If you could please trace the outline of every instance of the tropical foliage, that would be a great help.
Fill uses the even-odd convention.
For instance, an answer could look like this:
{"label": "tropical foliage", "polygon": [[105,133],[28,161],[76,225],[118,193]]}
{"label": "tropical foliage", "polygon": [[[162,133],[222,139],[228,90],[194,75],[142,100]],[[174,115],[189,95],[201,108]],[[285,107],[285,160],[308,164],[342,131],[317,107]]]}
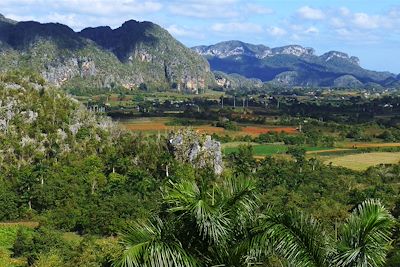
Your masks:
{"label": "tropical foliage", "polygon": [[[277,213],[268,207],[260,213],[258,197],[252,180],[240,176],[235,179],[219,178],[209,180],[205,177],[198,177],[198,181],[185,180],[167,185],[163,199],[163,208],[157,217],[143,224],[136,224],[128,229],[122,237],[125,250],[120,260],[114,266],[249,266],[258,265],[275,266],[278,261],[280,265],[305,267],[312,266],[383,266],[391,243],[391,236],[394,225],[394,219],[378,200],[366,200],[357,207],[343,224],[334,229],[330,229],[310,216],[298,211],[292,211]],[[331,231],[336,230],[336,237]]]}
{"label": "tropical foliage", "polygon": [[363,173],[325,165],[316,159],[309,160],[301,149],[290,150],[296,160],[269,158],[257,161],[253,158],[252,150],[245,146],[223,159],[223,173],[216,174],[214,155],[220,157],[219,147],[209,139],[192,132],[176,139],[185,146],[171,148],[171,139],[161,134],[144,136],[138,133],[127,132],[105,117],[90,111],[65,93],[47,86],[39,76],[29,72],[17,72],[0,76],[0,222],[0,229],[8,229],[0,232],[0,263],[6,266],[169,266],[382,266],[398,266],[399,238],[393,220],[400,215],[400,165],[373,167]]}

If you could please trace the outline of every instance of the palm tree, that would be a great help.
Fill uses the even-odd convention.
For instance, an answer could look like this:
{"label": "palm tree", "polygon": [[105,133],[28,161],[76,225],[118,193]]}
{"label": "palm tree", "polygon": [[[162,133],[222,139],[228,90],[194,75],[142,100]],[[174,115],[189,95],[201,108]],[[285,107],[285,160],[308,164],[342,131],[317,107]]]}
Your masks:
{"label": "palm tree", "polygon": [[360,204],[352,213],[345,223],[340,227],[337,240],[330,234],[315,220],[311,217],[298,212],[291,212],[275,215],[262,216],[258,225],[252,229],[254,234],[250,243],[251,258],[259,259],[272,252],[285,260],[290,266],[305,267],[322,267],[326,266],[349,267],[376,267],[383,266],[391,243],[391,234],[395,220],[378,200],[369,199]]}
{"label": "palm tree", "polygon": [[375,200],[366,200],[357,207],[343,226],[337,244],[337,252],[334,258],[335,266],[358,266],[363,267],[384,266],[386,256],[390,247],[392,230],[395,220],[379,201]]}
{"label": "palm tree", "polygon": [[122,236],[122,242],[125,247],[124,253],[114,266],[143,266],[148,267],[181,266],[273,266],[274,261],[279,262],[279,266],[316,267],[354,267],[383,266],[391,241],[391,233],[394,223],[394,219],[378,200],[366,200],[356,208],[335,235],[310,216],[297,211],[277,213],[271,208],[264,209],[263,214],[258,214],[259,206],[254,184],[251,180],[241,177],[234,178],[204,179],[170,182],[164,191],[164,208],[157,217],[143,223],[138,223],[128,229]]}
{"label": "palm tree", "polygon": [[[258,207],[254,184],[251,180],[243,178],[233,179],[228,178],[219,181],[203,179],[197,182],[193,180],[182,181],[177,183],[170,182],[164,190],[164,204],[166,208],[160,213],[160,217],[144,223],[136,224],[122,234],[122,242],[125,247],[124,253],[114,265],[131,267],[136,266],[224,266],[228,262],[238,262],[242,255],[237,248],[236,244],[241,240],[247,239],[247,228],[253,224],[252,220]],[[155,257],[155,253],[159,253],[158,261],[150,262],[151,257]]]}
{"label": "palm tree", "polygon": [[170,225],[165,223],[159,218],[155,217],[152,222],[138,222],[127,229],[123,234],[123,243],[126,247],[126,248],[121,256],[114,264],[114,266],[141,267],[151,267],[155,266],[164,267],[183,266],[194,267],[199,265],[196,259],[186,252],[179,240],[176,239],[171,233]]}
{"label": "palm tree", "polygon": [[321,267],[328,266],[331,252],[331,241],[329,236],[320,224],[312,217],[296,211],[291,211],[284,213],[277,213],[269,212],[269,214],[260,216],[258,225],[251,229],[253,235],[249,243],[248,255],[251,263],[256,263],[268,259],[271,255],[275,255],[284,261],[288,266],[304,267],[312,267],[310,266]]}

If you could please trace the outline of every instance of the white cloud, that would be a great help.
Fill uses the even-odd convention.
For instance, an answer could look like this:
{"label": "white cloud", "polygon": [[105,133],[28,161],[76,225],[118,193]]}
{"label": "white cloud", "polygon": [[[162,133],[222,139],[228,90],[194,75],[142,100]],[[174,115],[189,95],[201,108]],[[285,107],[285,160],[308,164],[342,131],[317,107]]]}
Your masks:
{"label": "white cloud", "polygon": [[341,29],[336,29],[335,32],[339,35],[343,37],[348,37],[352,35],[351,31],[347,30],[349,29],[343,28],[339,28]]}
{"label": "white cloud", "polygon": [[365,29],[375,29],[379,27],[379,18],[376,16],[372,17],[365,13],[356,13],[353,18],[352,21],[357,27]]}
{"label": "white cloud", "polygon": [[352,13],[351,12],[347,7],[343,7],[339,8],[340,15],[343,16],[348,16]]}
{"label": "white cloud", "polygon": [[[344,40],[354,43],[359,43],[364,42],[371,43],[375,43],[386,38],[400,32],[400,8],[392,8],[386,12],[378,13],[355,12],[346,7],[320,9],[316,9],[308,6],[305,6],[297,10],[295,16],[292,16],[291,24],[287,24],[288,34],[292,36],[292,39],[299,39],[314,35],[322,32],[331,39]],[[305,20],[298,20],[299,17]]]}
{"label": "white cloud", "polygon": [[301,39],[301,37],[297,34],[295,33],[291,35],[291,40],[296,41],[300,41]]}
{"label": "white cloud", "polygon": [[40,2],[39,0],[21,0],[17,2],[19,3],[15,3],[15,0],[2,0],[0,3],[0,7],[7,7],[18,4],[19,5],[24,6],[22,5],[27,5],[36,4]]}
{"label": "white cloud", "polygon": [[315,27],[311,26],[312,27],[309,27],[306,29],[304,31],[305,34],[317,34],[319,33],[319,29]]}
{"label": "white cloud", "polygon": [[199,32],[194,30],[181,27],[177,25],[173,24],[174,25],[171,25],[166,28],[168,32],[172,35],[176,37],[188,37],[198,39],[205,39],[205,37],[204,33],[199,33]]}
{"label": "white cloud", "polygon": [[204,19],[220,18],[221,19],[237,19],[241,18],[247,20],[249,16],[254,15],[265,15],[272,14],[274,11],[270,8],[264,5],[252,3],[246,3],[246,1],[240,0],[171,0],[168,6],[169,11],[174,14],[182,16]]}
{"label": "white cloud", "polygon": [[[40,12],[65,14],[66,13],[73,13],[87,16],[88,15],[117,16],[121,14],[139,14],[156,12],[161,10],[163,6],[158,0],[150,0],[146,1],[140,0],[84,0],[86,1],[78,0],[59,0],[55,1],[35,0],[21,0],[17,1],[1,0],[0,7],[5,8],[18,10],[18,15],[22,11],[28,11],[35,16]],[[32,13],[32,9],[36,11]]]}
{"label": "white cloud", "polygon": [[272,14],[274,11],[271,9],[261,5],[253,4],[247,4],[245,7],[246,11],[252,14],[256,14],[263,15]]}
{"label": "white cloud", "polygon": [[325,14],[322,10],[309,7],[310,6],[304,6],[297,10],[297,14],[302,18],[304,19],[315,20],[321,20],[325,19]]}
{"label": "white cloud", "polygon": [[80,0],[60,0],[58,1],[52,1],[49,5],[56,9],[60,9],[75,13],[86,14],[84,15],[91,14],[109,16],[113,14],[131,14],[150,13],[159,11],[163,6],[160,2],[154,1],[127,0],[88,0],[84,1]]}
{"label": "white cloud", "polygon": [[331,18],[330,22],[331,26],[333,26],[335,28],[342,28],[346,26],[346,24],[342,18],[334,17],[332,18]]}
{"label": "white cloud", "polygon": [[28,15],[21,15],[10,13],[4,13],[3,15],[7,18],[17,21],[28,21],[35,20],[35,17]]}
{"label": "white cloud", "polygon": [[249,33],[259,33],[263,31],[263,27],[257,24],[251,23],[232,22],[230,23],[217,23],[211,26],[211,29],[216,32],[230,33],[234,32]]}
{"label": "white cloud", "polygon": [[287,31],[284,29],[279,27],[273,26],[275,27],[271,27],[267,29],[268,34],[272,36],[279,37],[283,36],[287,34]]}
{"label": "white cloud", "polygon": [[77,18],[78,17],[74,14],[65,14],[53,13],[47,16],[46,16],[45,20],[49,22],[59,22],[67,25],[72,28],[83,28],[84,26],[81,20]]}
{"label": "white cloud", "polygon": [[168,10],[174,14],[183,16],[199,18],[205,19],[206,18],[232,18],[239,17],[240,13],[233,9],[226,9],[226,1],[230,0],[226,0],[224,1],[190,1],[171,4]]}
{"label": "white cloud", "polygon": [[363,30],[370,30],[368,31],[383,29],[395,29],[400,27],[400,12],[397,12],[395,8],[390,10],[386,13],[380,14],[369,14],[364,12],[360,12],[354,13],[349,9],[345,7],[342,7],[336,10],[332,10],[330,13],[330,25],[335,29],[342,29],[347,27],[349,28]]}
{"label": "white cloud", "polygon": [[186,3],[203,4],[211,4],[222,5],[235,4],[239,2],[239,0],[168,0],[171,2],[182,3]]}

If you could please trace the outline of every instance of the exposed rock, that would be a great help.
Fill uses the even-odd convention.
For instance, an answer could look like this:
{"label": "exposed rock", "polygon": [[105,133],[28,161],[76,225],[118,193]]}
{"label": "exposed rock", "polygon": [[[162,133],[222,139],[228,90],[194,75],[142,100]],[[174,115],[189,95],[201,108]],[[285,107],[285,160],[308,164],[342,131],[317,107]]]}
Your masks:
{"label": "exposed rock", "polygon": [[31,68],[42,74],[49,83],[70,88],[113,88],[118,85],[131,89],[136,88],[138,84],[145,83],[150,89],[168,89],[177,84],[184,91],[197,94],[200,89],[206,89],[214,80],[207,61],[196,53],[177,41],[164,29],[157,25],[150,22],[139,22],[132,20],[125,22],[121,27],[114,29],[107,27],[88,28],[76,33],[67,26],[56,23],[20,22],[12,23],[0,16],[0,72],[17,69],[22,66]]}
{"label": "exposed rock", "polygon": [[238,74],[228,74],[221,72],[216,71],[214,74],[216,81],[217,86],[221,87],[222,89],[227,90],[245,89],[260,88],[263,86],[263,82],[261,80],[257,79],[249,79],[245,77]]}
{"label": "exposed rock", "polygon": [[45,80],[52,84],[59,86],[66,82],[68,80],[75,76],[79,75],[79,70],[78,61],[76,58],[72,58],[63,62],[57,61],[59,62],[53,62],[49,64],[46,65],[46,69],[44,69],[41,73]]}
{"label": "exposed rock", "polygon": [[171,134],[168,145],[169,145],[170,150],[178,161],[191,164],[197,168],[202,168],[209,167],[213,168],[215,173],[219,175],[223,172],[223,165],[221,147],[220,143],[211,139],[211,136],[199,134],[191,130],[181,130],[175,133]]}
{"label": "exposed rock", "polygon": [[293,45],[281,47],[274,48],[272,49],[266,46],[262,45],[255,45],[242,42],[238,41],[228,41],[224,42],[221,42],[217,44],[209,46],[198,46],[191,48],[195,51],[201,55],[206,56],[212,56],[214,57],[225,58],[233,56],[243,56],[254,57],[260,59],[277,55],[290,55],[299,56],[314,55],[314,49],[310,48],[305,48],[301,46],[297,45]]}
{"label": "exposed rock", "polygon": [[80,67],[80,73],[81,77],[95,76],[97,72],[96,69],[95,63],[94,61],[90,59],[84,58],[78,62],[78,64]]}
{"label": "exposed rock", "polygon": [[305,48],[301,46],[297,45],[289,45],[291,46],[286,46],[272,49],[272,54],[275,55],[291,55],[300,57],[301,56],[310,56],[314,55],[314,49],[310,48]]}
{"label": "exposed rock", "polygon": [[359,64],[359,59],[356,57],[355,56],[349,57],[349,55],[345,53],[336,51],[330,51],[319,57],[326,62],[333,61],[331,60],[337,59],[341,59],[349,62],[358,66]]}

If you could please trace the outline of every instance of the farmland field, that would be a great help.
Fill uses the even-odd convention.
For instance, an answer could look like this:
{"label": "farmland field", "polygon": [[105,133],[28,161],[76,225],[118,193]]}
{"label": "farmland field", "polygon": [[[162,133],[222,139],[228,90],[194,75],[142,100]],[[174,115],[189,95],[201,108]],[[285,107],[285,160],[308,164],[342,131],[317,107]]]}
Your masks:
{"label": "farmland field", "polygon": [[359,148],[375,148],[392,147],[400,147],[400,143],[363,143],[356,142],[352,143],[348,143],[343,146],[350,148],[352,147]]}
{"label": "farmland field", "polygon": [[[296,134],[297,132],[296,127],[291,127],[256,125],[238,125],[240,128],[240,130],[236,131],[227,130],[221,127],[212,126],[209,122],[208,124],[190,126],[190,127],[203,133],[212,134],[218,134],[234,136],[243,136],[248,135],[254,137],[264,133],[273,132],[284,132],[290,134]],[[171,118],[156,118],[143,118],[120,121],[121,124],[127,129],[132,131],[136,131],[148,133],[166,133],[166,132],[182,128],[189,127],[187,126],[172,126],[167,124],[171,122]]]}
{"label": "farmland field", "polygon": [[[252,146],[254,154],[256,157],[265,156],[270,156],[276,154],[280,154],[284,153],[288,150],[288,146],[283,144],[248,144]],[[239,148],[239,145],[243,145],[246,143],[236,143],[236,145],[234,145],[227,143],[229,144],[224,144],[223,148],[223,152],[226,154],[231,154],[229,153],[237,152]],[[307,146],[303,148],[308,152],[317,151],[328,151],[332,149],[333,148],[321,147],[315,147]]]}
{"label": "farmland field", "polygon": [[400,152],[374,152],[372,153],[364,153],[360,154],[348,155],[338,157],[334,157],[324,161],[325,164],[331,164],[334,166],[338,166],[345,167],[350,169],[359,171],[366,170],[367,168],[381,164],[395,164],[399,163],[400,159]]}

